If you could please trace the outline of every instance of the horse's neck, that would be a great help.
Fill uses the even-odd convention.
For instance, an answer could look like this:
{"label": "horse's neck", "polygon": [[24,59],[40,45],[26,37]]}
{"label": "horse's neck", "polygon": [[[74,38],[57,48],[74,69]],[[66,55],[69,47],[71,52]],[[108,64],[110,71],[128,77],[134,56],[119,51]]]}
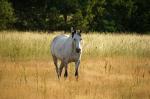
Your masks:
{"label": "horse's neck", "polygon": [[72,41],[73,43],[72,38],[73,37],[68,36],[70,37],[66,40],[66,50],[67,48],[68,52],[73,53],[74,50],[73,45]]}

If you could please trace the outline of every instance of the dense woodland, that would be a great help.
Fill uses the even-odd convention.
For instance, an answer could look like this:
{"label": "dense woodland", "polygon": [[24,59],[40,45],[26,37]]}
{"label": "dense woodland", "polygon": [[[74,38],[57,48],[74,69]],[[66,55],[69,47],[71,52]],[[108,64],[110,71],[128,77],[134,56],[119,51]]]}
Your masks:
{"label": "dense woodland", "polygon": [[40,31],[44,31],[69,30],[71,26],[73,26],[86,32],[92,31],[105,32],[130,32],[145,33],[149,33],[150,31],[150,0],[0,0],[0,30],[25,30]]}

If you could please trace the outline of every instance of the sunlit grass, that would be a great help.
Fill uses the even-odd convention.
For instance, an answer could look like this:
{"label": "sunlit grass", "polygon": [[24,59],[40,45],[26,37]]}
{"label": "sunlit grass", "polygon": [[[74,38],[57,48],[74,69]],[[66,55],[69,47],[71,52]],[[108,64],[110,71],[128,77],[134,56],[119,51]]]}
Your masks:
{"label": "sunlit grass", "polygon": [[[102,34],[95,33],[91,34],[83,34],[83,58],[99,56],[101,57],[102,56],[108,57],[113,56],[125,56],[144,57],[150,57],[150,36],[146,35],[127,35],[123,34],[119,35],[111,34]],[[0,57],[3,58],[8,58],[13,60],[16,59],[23,59],[50,58],[50,44],[52,40],[56,35],[64,33],[59,32],[52,34],[45,33],[29,32],[1,32],[0,35]]]}
{"label": "sunlit grass", "polygon": [[90,35],[84,35],[85,43],[85,53],[90,56],[92,55],[99,56],[129,56],[144,57],[142,56],[149,57],[150,55],[150,36],[130,35],[120,34],[122,35],[108,34],[100,34],[102,35],[96,34]]}
{"label": "sunlit grass", "polygon": [[150,49],[150,35],[144,35],[108,34],[100,34],[96,33],[90,34],[83,34],[83,55],[80,66],[79,71],[79,80],[77,81],[74,76],[75,69],[74,64],[69,64],[69,76],[66,80],[62,77],[59,81],[55,71],[55,67],[52,60],[50,52],[50,43],[55,36],[62,33],[61,32],[57,32],[53,34],[34,32],[9,32],[5,31],[0,33],[0,99],[150,99]]}
{"label": "sunlit grass", "polygon": [[80,76],[77,82],[74,76],[74,66],[69,65],[69,76],[66,80],[62,77],[59,81],[57,78],[54,66],[52,60],[46,60],[14,61],[0,61],[0,99],[57,99],[90,99],[100,99],[98,98],[106,99],[150,99],[150,89],[150,62],[148,58],[136,59],[119,57],[119,58],[116,57],[112,58],[103,58],[87,59],[82,61],[80,67],[79,72]]}

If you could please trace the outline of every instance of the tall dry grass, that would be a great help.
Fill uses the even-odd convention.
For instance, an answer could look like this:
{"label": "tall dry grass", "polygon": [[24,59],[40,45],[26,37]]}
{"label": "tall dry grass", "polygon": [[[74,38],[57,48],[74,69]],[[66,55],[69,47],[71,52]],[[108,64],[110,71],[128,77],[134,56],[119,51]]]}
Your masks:
{"label": "tall dry grass", "polygon": [[[101,57],[103,56],[107,57],[114,56],[125,56],[144,57],[150,57],[150,36],[146,35],[127,35],[123,34],[119,35],[111,34],[102,34],[94,33],[92,34],[83,34],[83,50],[83,58],[99,56]],[[5,31],[0,33],[0,57],[3,58],[5,57],[13,60],[16,59],[25,59],[46,58],[50,58],[50,43],[54,37],[55,36],[59,34],[61,34],[61,32],[59,32],[52,34],[44,33],[46,34],[34,32],[7,32]]]}
{"label": "tall dry grass", "polygon": [[53,34],[46,34],[34,32],[9,32],[5,31],[0,33],[0,99],[150,99],[150,49],[150,36],[146,35],[129,35],[121,34],[123,35],[107,34],[99,34],[95,33],[91,34],[83,34],[84,43],[83,50],[83,55],[79,71],[80,78],[77,82],[74,76],[74,64],[69,64],[69,76],[66,80],[62,77],[59,81],[57,78],[54,65],[50,55],[49,46],[51,41],[53,37],[61,33],[58,32]]}
{"label": "tall dry grass", "polygon": [[83,60],[81,63],[79,71],[79,79],[77,82],[74,76],[74,66],[69,64],[69,77],[66,79],[62,78],[58,80],[52,60],[46,60],[14,61],[10,61],[6,60],[4,61],[0,61],[0,99],[149,99],[150,97],[150,63],[149,59],[145,58],[139,59],[128,58],[118,57],[120,58],[114,57],[116,58],[99,58]]}

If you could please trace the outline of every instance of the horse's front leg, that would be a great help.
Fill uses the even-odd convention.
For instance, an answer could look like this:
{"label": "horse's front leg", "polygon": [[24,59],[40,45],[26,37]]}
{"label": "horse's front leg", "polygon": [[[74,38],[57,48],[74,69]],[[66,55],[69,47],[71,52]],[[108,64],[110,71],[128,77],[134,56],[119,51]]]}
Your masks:
{"label": "horse's front leg", "polygon": [[80,60],[79,60],[75,62],[75,76],[78,80],[78,69],[80,64]]}

